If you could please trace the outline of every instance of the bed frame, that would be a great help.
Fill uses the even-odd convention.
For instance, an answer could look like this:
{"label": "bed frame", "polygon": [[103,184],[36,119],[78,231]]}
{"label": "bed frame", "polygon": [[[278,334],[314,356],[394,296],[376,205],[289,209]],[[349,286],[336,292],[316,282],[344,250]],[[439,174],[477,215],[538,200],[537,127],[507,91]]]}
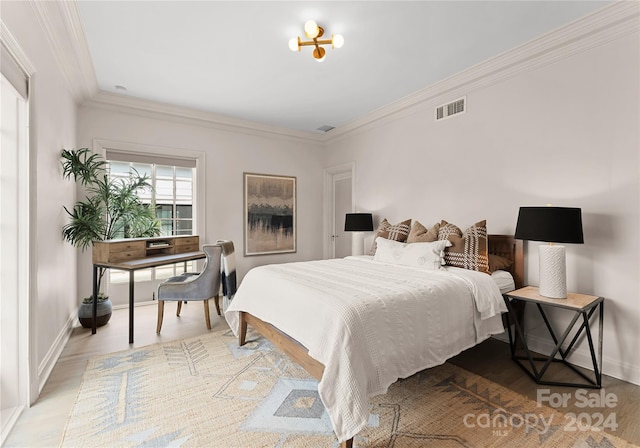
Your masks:
{"label": "bed frame", "polygon": [[[307,348],[277,328],[246,312],[239,312],[240,324],[239,345],[243,346],[246,341],[247,326],[250,325],[257,331],[301,366],[312,376],[320,382],[324,371],[324,365],[309,356]],[[509,271],[512,275],[517,289],[524,286],[524,253],[522,240],[516,240],[510,235],[488,235],[488,250],[489,254],[499,255],[512,261]],[[353,438],[340,443],[341,448],[353,448]],[[515,318],[521,318],[518,314]]]}

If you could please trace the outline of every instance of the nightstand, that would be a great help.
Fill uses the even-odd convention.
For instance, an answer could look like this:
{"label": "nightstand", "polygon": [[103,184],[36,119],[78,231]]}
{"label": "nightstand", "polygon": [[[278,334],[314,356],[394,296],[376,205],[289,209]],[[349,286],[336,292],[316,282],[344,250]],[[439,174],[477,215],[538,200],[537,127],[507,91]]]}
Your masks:
{"label": "nightstand", "polygon": [[[502,295],[509,310],[508,327],[507,325],[512,359],[530,376],[539,384],[546,385],[597,388],[601,388],[603,317],[604,298],[595,296],[573,293],[568,293],[567,299],[554,299],[541,296],[536,286],[528,286]],[[513,300],[536,305],[556,346],[548,357],[534,357],[528,346],[521,322],[514,318]],[[594,379],[590,378],[572,365],[566,360],[576,347],[576,343],[584,331],[588,342],[593,365]],[[552,362],[558,362],[563,364],[585,379],[587,383],[571,383],[542,380]],[[557,337],[544,311],[544,307],[553,307],[573,311],[575,314],[561,336]],[[590,323],[592,316],[599,310],[599,328],[597,352],[594,346]],[[562,346],[576,325],[579,325],[569,345],[564,350]],[[536,366],[535,361],[544,361],[542,368]],[[511,327],[512,323],[515,328],[515,335]],[[559,354],[561,358],[555,358]],[[528,361],[528,365],[522,361]]]}

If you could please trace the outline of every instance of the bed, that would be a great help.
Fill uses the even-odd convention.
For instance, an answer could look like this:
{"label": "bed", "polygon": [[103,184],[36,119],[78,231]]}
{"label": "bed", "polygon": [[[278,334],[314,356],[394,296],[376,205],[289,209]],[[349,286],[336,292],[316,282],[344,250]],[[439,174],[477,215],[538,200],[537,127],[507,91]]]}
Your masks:
{"label": "bed", "polygon": [[[493,277],[483,273],[457,268],[429,271],[428,275],[418,268],[382,263],[367,257],[348,257],[340,259],[268,265],[252,269],[245,277],[225,316],[240,345],[245,345],[248,324],[304,368],[319,381],[318,392],[325,406],[337,437],[343,447],[352,447],[353,436],[365,426],[369,415],[368,397],[385,393],[392,383],[424,369],[444,363],[447,359],[504,330],[502,315],[506,310],[500,291]],[[522,287],[524,266],[522,242],[505,235],[488,235],[489,253],[513,261],[508,270],[514,288]]]}

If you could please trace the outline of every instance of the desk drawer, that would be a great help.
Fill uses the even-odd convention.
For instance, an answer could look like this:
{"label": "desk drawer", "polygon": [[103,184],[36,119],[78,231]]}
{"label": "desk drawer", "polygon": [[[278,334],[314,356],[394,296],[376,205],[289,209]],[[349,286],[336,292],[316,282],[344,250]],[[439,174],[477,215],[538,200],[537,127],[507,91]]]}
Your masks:
{"label": "desk drawer", "polygon": [[177,246],[176,249],[176,253],[183,253],[199,251],[199,246],[197,243],[195,244],[181,246]]}
{"label": "desk drawer", "polygon": [[[194,250],[198,250],[199,243],[199,239],[198,235],[193,237],[187,237],[175,238],[175,247],[179,248],[180,252],[184,252]],[[185,250],[184,247],[187,246],[191,247],[195,245],[196,249]]]}
{"label": "desk drawer", "polygon": [[[155,257],[199,251],[199,236],[195,235],[187,236],[161,236],[149,238],[122,239],[114,240],[97,241],[93,243],[92,258],[94,264],[101,264],[103,265],[115,263],[126,262],[149,257]],[[152,244],[158,244],[164,243],[156,246]]]}
{"label": "desk drawer", "polygon": [[99,242],[93,242],[93,263],[110,263],[110,262],[130,259],[134,256],[143,257],[145,256],[145,241],[141,240],[132,240],[130,241],[123,240],[115,242],[111,241]]}
{"label": "desk drawer", "polygon": [[138,259],[146,257],[146,253],[144,249],[134,248],[131,250],[124,250],[111,253],[110,260],[113,262],[118,262],[127,260],[131,260]]}

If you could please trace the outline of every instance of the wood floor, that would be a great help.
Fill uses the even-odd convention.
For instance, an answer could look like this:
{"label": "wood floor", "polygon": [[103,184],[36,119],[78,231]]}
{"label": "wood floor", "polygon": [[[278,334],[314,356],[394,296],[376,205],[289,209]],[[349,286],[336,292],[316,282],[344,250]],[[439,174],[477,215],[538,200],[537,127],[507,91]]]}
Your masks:
{"label": "wood floor", "polygon": [[[115,310],[110,322],[106,326],[99,328],[97,334],[92,336],[90,330],[76,328],[56,365],[37,402],[23,413],[5,443],[4,447],[55,447],[59,445],[67,417],[75,401],[87,360],[92,356],[129,349],[128,338],[128,310]],[[495,339],[491,339],[451,359],[453,363],[524,395],[535,401],[538,388],[549,388],[545,386],[538,386],[509,359],[509,345]],[[201,304],[197,303],[183,305],[180,318],[175,316],[173,303],[165,311],[164,322],[161,335],[156,335],[156,306],[138,306],[135,311],[135,347],[196,336],[207,331]],[[640,387],[604,376],[602,389],[617,396],[617,406],[609,411],[616,413],[617,430],[613,434],[640,446]],[[213,312],[211,316],[212,331],[228,328],[227,323]],[[551,392],[575,394],[576,388],[551,387]],[[560,411],[579,413],[592,410],[579,409],[573,405]],[[562,371],[557,373],[557,380],[566,380]],[[570,405],[576,400],[569,400]]]}

